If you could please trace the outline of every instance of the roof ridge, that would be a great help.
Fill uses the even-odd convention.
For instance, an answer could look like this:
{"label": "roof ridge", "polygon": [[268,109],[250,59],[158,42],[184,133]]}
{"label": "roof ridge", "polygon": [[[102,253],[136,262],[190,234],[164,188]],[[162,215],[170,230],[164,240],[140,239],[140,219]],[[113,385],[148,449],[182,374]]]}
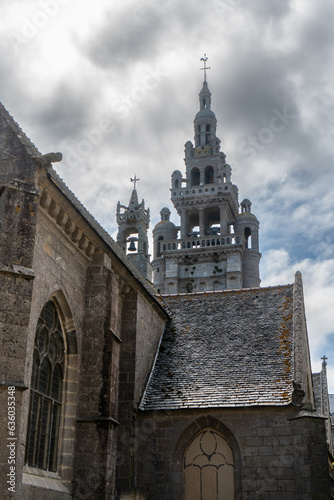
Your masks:
{"label": "roof ridge", "polygon": [[214,290],[202,291],[190,292],[186,292],[166,294],[159,294],[162,298],[166,297],[187,296],[194,296],[212,294],[238,293],[249,291],[261,291],[266,290],[292,287],[294,283],[290,283],[283,285],[274,285],[263,287],[253,287],[236,289]]}

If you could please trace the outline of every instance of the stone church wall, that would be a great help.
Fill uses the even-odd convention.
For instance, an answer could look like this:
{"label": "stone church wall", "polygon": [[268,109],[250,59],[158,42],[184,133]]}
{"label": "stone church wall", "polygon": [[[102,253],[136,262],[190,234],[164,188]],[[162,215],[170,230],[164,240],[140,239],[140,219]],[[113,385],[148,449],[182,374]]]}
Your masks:
{"label": "stone church wall", "polygon": [[[50,499],[67,497],[66,489],[71,492],[71,482],[73,478],[73,461],[76,427],[79,358],[77,354],[81,352],[85,293],[86,271],[89,261],[88,257],[73,244],[47,212],[39,209],[36,230],[33,267],[35,275],[31,305],[25,368],[25,384],[29,387],[30,383],[34,342],[38,318],[45,303],[51,298],[55,300],[59,308],[63,327],[67,342],[67,366],[65,376],[65,389],[61,433],[62,446],[59,452],[59,476],[61,480],[58,485],[62,492],[55,492],[56,483],[52,481],[52,474],[45,473],[44,477],[37,471],[29,467],[23,467],[22,499],[34,499],[47,494]],[[21,454],[24,458],[29,406],[30,391],[26,390],[24,394],[22,407]],[[32,484],[44,484],[47,491],[36,488]]]}
{"label": "stone church wall", "polygon": [[223,435],[232,449],[235,462],[235,499],[292,500],[326,500],[330,498],[328,479],[328,469],[324,418],[298,418],[298,412],[292,407],[278,408],[220,409],[210,409],[210,413],[204,410],[184,410],[145,412],[139,412],[137,422],[137,433],[138,439],[135,450],[135,477],[138,499],[153,500],[179,500],[183,498],[183,472],[184,454],[193,437],[201,430],[207,428],[215,429]]}
{"label": "stone church wall", "polygon": [[[26,500],[84,498],[113,498],[115,484],[116,446],[119,415],[124,424],[138,404],[151,369],[167,315],[139,281],[63,196],[44,176],[40,181],[44,189],[41,198],[32,186],[11,186],[3,191],[0,203],[2,229],[0,247],[2,267],[0,297],[2,339],[4,347],[1,366],[4,383],[1,390],[2,408],[6,409],[8,380],[16,386],[16,498]],[[39,470],[24,465],[25,448],[29,409],[32,362],[37,322],[43,306],[50,298],[57,304],[66,343],[66,372],[64,378],[64,391],[57,473]],[[8,469],[6,443],[2,442],[1,484],[6,484]],[[123,443],[124,457],[129,456],[130,444],[125,424]],[[1,418],[1,432],[7,436],[7,417]],[[2,492],[2,498],[12,498],[11,493],[6,490]],[[72,227],[67,232],[66,219]],[[119,400],[124,406],[119,412]]]}
{"label": "stone church wall", "polygon": [[136,420],[138,412],[138,407],[153,364],[166,318],[154,305],[146,300],[143,295],[132,291],[127,294],[124,305],[122,320],[122,338],[120,368],[119,399],[119,408],[118,419],[120,425],[118,429],[117,460],[116,472],[117,476],[117,495],[122,495],[123,491],[127,492],[130,484],[134,487],[133,476],[134,456],[133,452],[136,446]]}

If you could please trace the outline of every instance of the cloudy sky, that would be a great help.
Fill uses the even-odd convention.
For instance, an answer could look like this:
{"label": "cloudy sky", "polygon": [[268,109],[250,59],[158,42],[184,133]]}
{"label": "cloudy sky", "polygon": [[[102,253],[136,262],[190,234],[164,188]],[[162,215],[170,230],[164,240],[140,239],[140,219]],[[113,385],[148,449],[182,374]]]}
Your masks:
{"label": "cloudy sky", "polygon": [[115,237],[116,232],[115,211],[117,201],[128,203],[132,187],[129,179],[136,174],[140,179],[137,192],[150,208],[152,228],[158,220],[161,206],[169,206],[173,210],[169,200],[170,176],[174,169],[184,171],[183,162],[184,142],[193,139],[193,120],[198,108],[198,97],[203,77],[200,59],[205,52],[209,58],[208,82],[212,95],[212,107],[218,119],[218,135],[233,172],[233,182],[239,186],[240,199],[251,198],[253,211],[260,221],[261,265],[262,286],[293,283],[295,270],[300,270],[303,275],[313,369],[320,370],[322,355],[327,355],[330,390],[334,393],[334,173],[333,169],[334,69],[334,32],[333,28],[334,4],[332,0],[208,0],[204,2],[197,0],[101,0],[94,2],[83,0],[12,0],[0,4],[0,43],[1,55],[0,66],[1,100],[41,152],[62,151],[64,160],[55,166],[59,174],[100,223]]}

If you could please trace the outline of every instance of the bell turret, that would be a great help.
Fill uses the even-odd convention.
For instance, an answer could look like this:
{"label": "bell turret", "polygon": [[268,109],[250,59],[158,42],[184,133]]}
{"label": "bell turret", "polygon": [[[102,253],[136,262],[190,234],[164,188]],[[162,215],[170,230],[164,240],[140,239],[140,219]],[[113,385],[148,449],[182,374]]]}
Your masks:
{"label": "bell turret", "polygon": [[134,188],[131,194],[128,206],[122,205],[118,201],[116,217],[118,225],[117,242],[122,249],[131,259],[135,265],[146,278],[150,280],[152,272],[149,260],[150,256],[148,252],[148,232],[150,217],[149,209],[145,209],[145,203],[143,199],[139,204],[136,186],[136,182],[140,179],[135,178],[130,180],[134,183]]}

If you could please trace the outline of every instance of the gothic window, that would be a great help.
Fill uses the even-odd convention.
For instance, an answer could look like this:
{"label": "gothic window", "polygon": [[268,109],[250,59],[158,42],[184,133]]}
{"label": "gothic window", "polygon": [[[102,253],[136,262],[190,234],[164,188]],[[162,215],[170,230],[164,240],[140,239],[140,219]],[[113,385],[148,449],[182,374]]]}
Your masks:
{"label": "gothic window", "polygon": [[207,166],[205,169],[204,175],[205,179],[205,184],[213,183],[214,181],[214,174],[213,167],[211,166]]}
{"label": "gothic window", "polygon": [[196,167],[191,170],[191,185],[199,185],[200,183],[200,172],[198,168]]}
{"label": "gothic window", "polygon": [[184,458],[184,464],[185,500],[219,500],[223,498],[226,500],[234,500],[235,496],[234,475],[234,458],[233,453],[229,445],[222,435],[213,429],[207,428],[196,435],[186,450]]}
{"label": "gothic window", "polygon": [[35,337],[31,383],[29,417],[26,448],[26,460],[27,465],[51,471],[57,471],[57,456],[62,399],[65,356],[64,340],[57,310],[53,301],[48,301],[44,307],[39,318]]}

